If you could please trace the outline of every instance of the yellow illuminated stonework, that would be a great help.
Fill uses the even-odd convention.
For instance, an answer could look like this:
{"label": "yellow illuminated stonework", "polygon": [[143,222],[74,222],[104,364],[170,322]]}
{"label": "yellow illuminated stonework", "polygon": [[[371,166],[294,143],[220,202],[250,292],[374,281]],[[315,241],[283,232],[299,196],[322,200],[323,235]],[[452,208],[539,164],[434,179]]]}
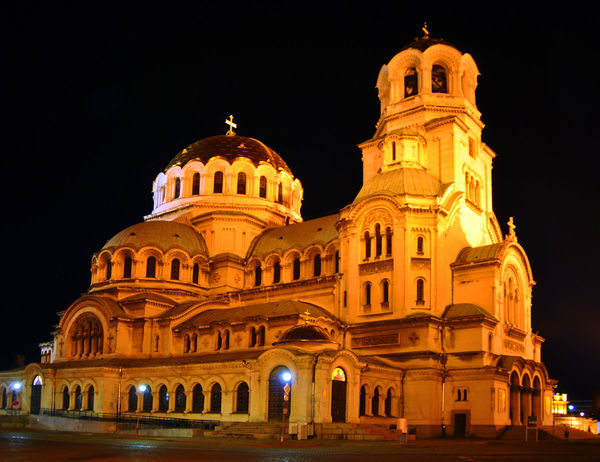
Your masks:
{"label": "yellow illuminated stonework", "polygon": [[553,399],[553,382],[540,358],[544,338],[532,331],[532,292],[535,282],[527,254],[518,239],[513,217],[502,227],[493,210],[492,167],[497,155],[482,139],[483,122],[475,100],[479,70],[471,55],[430,36],[425,26],[423,37],[405,47],[380,69],[376,84],[381,108],[373,135],[358,146],[362,160],[362,186],[340,211],[304,222],[300,211],[305,190],[281,155],[261,141],[236,134],[232,115],[227,120],[228,134],[205,137],[182,149],[153,180],[153,207],[143,219],[116,233],[90,259],[90,289],[62,311],[51,341],[40,345],[43,360],[16,371],[0,372],[0,413],[8,413],[16,401],[22,414],[58,413],[75,419],[82,414],[125,415],[141,419],[164,418],[243,424],[282,421],[282,373],[291,374],[289,423],[313,423],[321,435],[338,424],[398,426],[398,418],[419,436],[459,435],[494,436],[509,426],[524,425],[532,415],[543,425],[552,425],[552,412],[561,412],[568,401]]}

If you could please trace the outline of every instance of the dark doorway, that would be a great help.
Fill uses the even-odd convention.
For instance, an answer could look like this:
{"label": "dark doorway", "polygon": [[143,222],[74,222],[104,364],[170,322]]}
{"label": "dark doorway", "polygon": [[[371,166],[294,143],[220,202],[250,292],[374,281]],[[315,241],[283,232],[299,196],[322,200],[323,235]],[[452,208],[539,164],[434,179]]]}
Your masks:
{"label": "dark doorway", "polygon": [[332,389],[331,408],[332,422],[345,422],[346,412],[346,375],[342,368],[337,368],[333,370],[332,379]]}
{"label": "dark doorway", "polygon": [[455,437],[463,438],[466,436],[467,414],[463,413],[457,413],[454,415],[455,423],[455,433],[454,431]]}
{"label": "dark doorway", "polygon": [[40,376],[36,376],[33,381],[32,387],[30,413],[33,414],[40,414],[41,408],[41,404],[42,384]]}
{"label": "dark doorway", "polygon": [[[269,380],[269,392],[268,415],[268,421],[281,421],[283,418],[284,394],[284,387],[287,382],[284,378],[284,374],[290,373],[286,367],[282,366],[277,366],[271,373]],[[290,391],[289,398],[291,403],[291,389]],[[291,409],[291,404],[288,410],[288,416]]]}

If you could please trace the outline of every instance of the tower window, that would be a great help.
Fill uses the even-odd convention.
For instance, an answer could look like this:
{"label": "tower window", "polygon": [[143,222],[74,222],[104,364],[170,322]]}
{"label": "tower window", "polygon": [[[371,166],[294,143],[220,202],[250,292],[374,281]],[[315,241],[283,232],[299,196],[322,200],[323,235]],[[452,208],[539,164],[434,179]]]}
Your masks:
{"label": "tower window", "polygon": [[192,195],[199,195],[200,193],[200,173],[194,173],[192,180]]}
{"label": "tower window", "polygon": [[394,141],[392,141],[392,161],[395,161],[396,159],[396,142]]}
{"label": "tower window", "polygon": [[273,283],[279,283],[281,278],[281,265],[280,261],[276,261],[273,266]]}
{"label": "tower window", "polygon": [[339,262],[340,256],[339,251],[336,250],[334,257],[334,273],[339,273]]}
{"label": "tower window", "polygon": [[416,285],[416,304],[419,305],[424,305],[425,302],[424,297],[424,279],[418,279]]}
{"label": "tower window", "polygon": [[364,286],[364,305],[370,307],[371,301],[371,284],[370,282],[366,282]]}
{"label": "tower window", "polygon": [[389,301],[389,282],[388,280],[384,280],[382,283],[382,302],[384,303],[388,303]]}
{"label": "tower window", "polygon": [[432,82],[432,93],[448,93],[447,82],[447,78],[445,69],[440,65],[433,65],[431,78]]}
{"label": "tower window", "polygon": [[156,259],[154,256],[150,256],[147,260],[146,265],[146,278],[155,278],[156,276]]}
{"label": "tower window", "polygon": [[283,186],[281,182],[278,185],[277,201],[278,203],[282,203],[283,201]]}
{"label": "tower window", "polygon": [[171,263],[171,275],[170,279],[175,280],[179,280],[180,265],[180,261],[177,259],[173,259]]}
{"label": "tower window", "polygon": [[382,252],[382,239],[381,228],[379,224],[376,224],[375,229],[375,237],[376,257],[377,257],[381,256]]}
{"label": "tower window", "polygon": [[369,259],[371,256],[371,240],[370,235],[368,231],[365,231],[364,235],[365,253],[365,259]]}
{"label": "tower window", "polygon": [[107,259],[106,262],[106,280],[107,280],[111,279],[112,275],[112,263],[110,259]]}
{"label": "tower window", "polygon": [[417,239],[417,254],[419,255],[423,255],[424,253],[424,241],[423,237],[419,236]]}
{"label": "tower window", "polygon": [[404,76],[405,98],[416,95],[418,92],[418,74],[416,68],[408,68]]}
{"label": "tower window", "polygon": [[293,280],[296,280],[300,278],[300,260],[299,258],[295,258],[293,262]]}
{"label": "tower window", "polygon": [[246,193],[246,175],[243,171],[238,173],[237,184],[237,194],[240,194],[245,195]]}
{"label": "tower window", "polygon": [[267,180],[265,176],[261,176],[259,182],[259,197],[264,198],[268,197],[267,196]]}
{"label": "tower window", "polygon": [[214,175],[214,186],[213,191],[216,195],[217,194],[223,193],[223,172],[219,171],[216,171]]}
{"label": "tower window", "polygon": [[386,255],[390,256],[392,253],[392,232],[390,227],[386,227]]}

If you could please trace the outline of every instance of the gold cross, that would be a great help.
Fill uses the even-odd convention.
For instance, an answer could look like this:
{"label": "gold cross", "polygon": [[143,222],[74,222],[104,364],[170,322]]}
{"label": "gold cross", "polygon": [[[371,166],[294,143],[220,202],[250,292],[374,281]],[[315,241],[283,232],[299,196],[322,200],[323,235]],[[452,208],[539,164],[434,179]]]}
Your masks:
{"label": "gold cross", "polygon": [[226,118],[225,123],[229,125],[229,128],[227,132],[226,131],[226,135],[231,136],[235,135],[235,133],[233,130],[233,128],[237,128],[237,124],[233,122],[233,115],[230,115],[229,119],[227,119]]}
{"label": "gold cross", "polygon": [[427,29],[427,24],[428,23],[424,22],[424,26],[423,26],[422,30],[424,34],[424,38],[428,38],[429,37],[429,33]]}

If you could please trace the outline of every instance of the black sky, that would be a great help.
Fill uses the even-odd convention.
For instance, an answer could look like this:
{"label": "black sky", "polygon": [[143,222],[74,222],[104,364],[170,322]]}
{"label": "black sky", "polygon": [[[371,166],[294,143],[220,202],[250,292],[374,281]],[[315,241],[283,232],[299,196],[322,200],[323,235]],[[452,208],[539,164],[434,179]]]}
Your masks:
{"label": "black sky", "polygon": [[509,216],[515,216],[519,241],[528,253],[534,273],[533,328],[547,339],[541,352],[552,377],[560,381],[559,388],[577,399],[591,399],[592,390],[600,388],[598,281],[599,249],[597,234],[598,118],[598,55],[592,15],[573,1],[565,10],[494,2],[484,9],[454,2],[393,2],[246,2],[150,4],[141,2],[16,3],[2,7],[3,70],[2,139],[4,180],[1,235],[4,252],[2,311],[4,324],[0,344],[0,367],[11,367],[15,353],[24,353],[28,361],[39,361],[38,343],[49,340],[57,315],[89,287],[90,258],[112,235],[151,212],[151,182],[177,152],[200,138],[225,133],[224,118],[234,113],[240,135],[260,139],[280,154],[305,187],[304,219],[335,211],[351,202],[361,186],[361,155],[356,144],[372,137],[379,110],[375,84],[379,68],[418,35],[426,19],[432,37],[440,37],[473,56],[481,72],[476,100],[486,126],[482,139],[498,154],[493,169],[494,209],[503,229]]}

